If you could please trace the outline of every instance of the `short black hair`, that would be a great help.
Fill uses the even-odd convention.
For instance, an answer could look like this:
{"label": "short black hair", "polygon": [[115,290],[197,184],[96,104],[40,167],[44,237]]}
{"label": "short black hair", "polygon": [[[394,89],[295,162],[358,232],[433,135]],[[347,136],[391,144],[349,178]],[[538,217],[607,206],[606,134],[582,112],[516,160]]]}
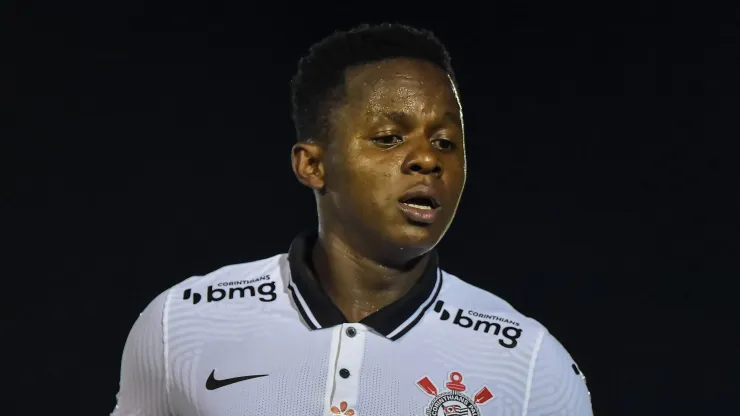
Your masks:
{"label": "short black hair", "polygon": [[336,32],[311,46],[307,55],[299,60],[297,71],[291,82],[292,106],[292,115],[298,141],[322,142],[329,134],[329,116],[331,109],[343,99],[343,91],[345,71],[349,68],[367,63],[396,58],[404,58],[424,60],[436,65],[446,72],[456,85],[448,51],[432,32],[400,24],[384,23],[377,25],[362,25],[349,30]]}

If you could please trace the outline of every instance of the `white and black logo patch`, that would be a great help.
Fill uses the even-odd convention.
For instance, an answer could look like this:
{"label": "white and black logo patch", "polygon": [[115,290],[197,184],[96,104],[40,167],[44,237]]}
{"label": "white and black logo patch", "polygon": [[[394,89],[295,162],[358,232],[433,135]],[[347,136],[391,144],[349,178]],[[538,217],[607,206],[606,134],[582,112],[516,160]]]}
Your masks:
{"label": "white and black logo patch", "polygon": [[[221,301],[225,299],[246,298],[244,297],[256,298],[263,302],[272,302],[277,298],[276,289],[276,285],[274,281],[269,281],[270,275],[262,276],[261,277],[244,281],[230,282],[221,282],[216,285],[215,289],[213,285],[208,285],[206,293],[206,302],[208,303]],[[186,289],[183,294],[183,300],[187,300],[192,299],[192,304],[197,304],[201,301],[203,297],[200,293],[192,291],[192,289]],[[268,281],[257,285],[253,284],[261,281]]]}

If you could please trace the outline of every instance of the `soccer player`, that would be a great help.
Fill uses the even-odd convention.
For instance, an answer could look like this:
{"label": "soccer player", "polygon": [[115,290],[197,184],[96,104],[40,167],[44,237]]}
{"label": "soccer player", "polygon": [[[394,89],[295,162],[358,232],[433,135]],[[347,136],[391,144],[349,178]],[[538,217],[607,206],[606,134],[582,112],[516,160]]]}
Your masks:
{"label": "soccer player", "polygon": [[291,152],[293,170],[298,180],[315,193],[319,227],[299,233],[286,252],[273,257],[225,267],[203,276],[191,277],[160,294],[145,309],[132,328],[123,352],[120,385],[114,416],[215,415],[387,416],[394,415],[555,415],[586,416],[592,414],[589,394],[582,374],[562,345],[540,323],[519,313],[505,301],[441,269],[436,248],[455,216],[466,179],[465,137],[461,103],[447,50],[431,33],[399,25],[384,24],[337,33],[314,45],[300,63],[292,84],[293,114],[298,139]]}

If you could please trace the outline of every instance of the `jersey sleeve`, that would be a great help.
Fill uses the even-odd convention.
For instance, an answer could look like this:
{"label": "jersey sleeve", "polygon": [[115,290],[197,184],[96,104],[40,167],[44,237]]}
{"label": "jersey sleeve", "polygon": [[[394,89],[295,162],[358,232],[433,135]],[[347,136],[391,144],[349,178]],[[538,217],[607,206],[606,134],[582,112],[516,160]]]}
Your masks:
{"label": "jersey sleeve", "polygon": [[528,384],[528,396],[526,416],[592,416],[593,414],[589,392],[583,375],[569,354],[559,341],[545,330],[531,370],[531,378]]}
{"label": "jersey sleeve", "polygon": [[132,327],[125,344],[122,357],[119,390],[117,397],[117,404],[110,416],[166,416],[170,415],[167,397],[167,379],[165,361],[164,324],[164,311],[167,292],[164,292],[152,301],[140,315]]}

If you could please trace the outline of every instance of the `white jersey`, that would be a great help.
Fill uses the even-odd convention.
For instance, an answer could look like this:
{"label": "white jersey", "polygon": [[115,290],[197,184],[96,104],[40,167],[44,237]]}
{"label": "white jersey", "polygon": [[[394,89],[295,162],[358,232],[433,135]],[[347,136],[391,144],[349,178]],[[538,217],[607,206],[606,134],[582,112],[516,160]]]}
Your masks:
{"label": "white jersey", "polygon": [[315,235],[306,233],[295,239],[288,253],[257,261],[225,267],[207,275],[189,278],[156,297],[135,322],[124,348],[118,402],[112,416],[246,416],[279,415],[314,416],[388,416],[392,415],[463,416],[542,416],[549,415],[592,416],[590,397],[582,374],[562,345],[539,323],[517,312],[505,301],[438,268],[436,253],[417,285],[403,298],[357,323],[348,323],[315,281],[307,261]]}

